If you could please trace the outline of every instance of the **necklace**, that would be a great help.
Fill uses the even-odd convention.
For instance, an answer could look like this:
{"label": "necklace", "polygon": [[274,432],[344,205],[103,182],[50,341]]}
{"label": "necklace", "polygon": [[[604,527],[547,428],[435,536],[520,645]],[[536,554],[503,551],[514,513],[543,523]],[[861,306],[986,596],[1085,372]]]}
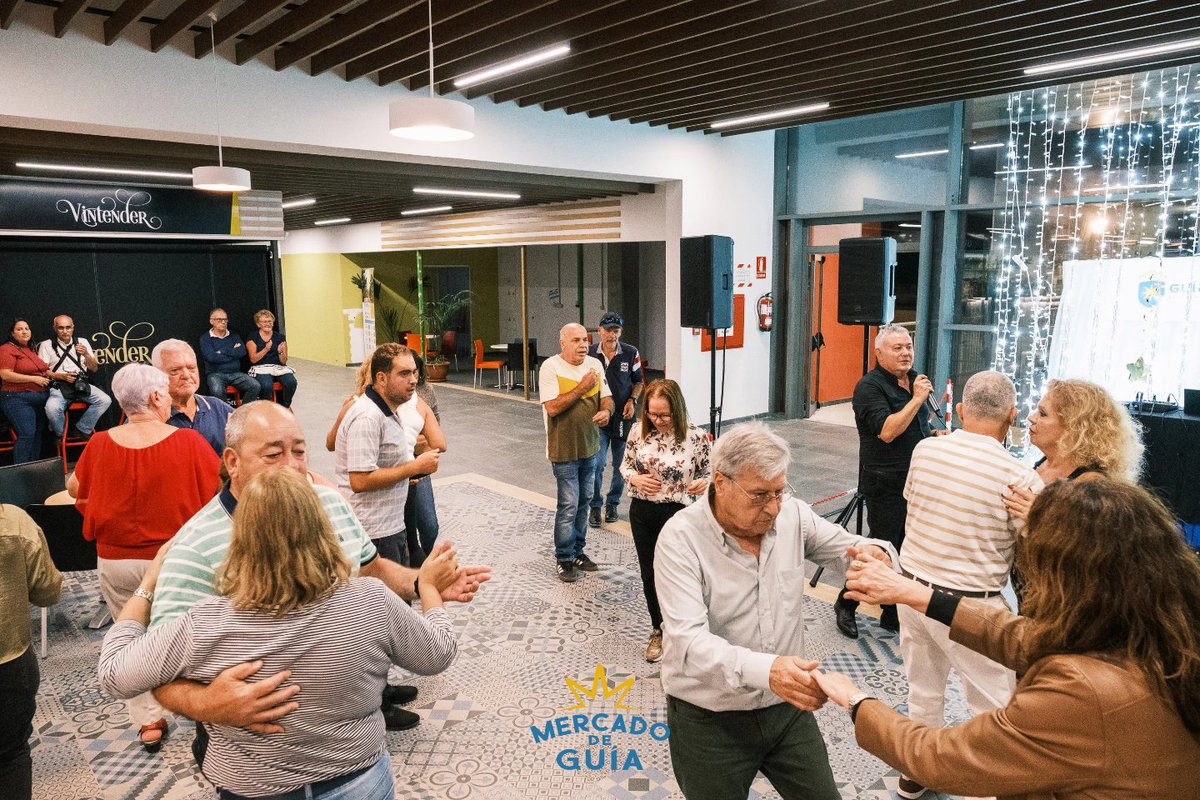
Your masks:
{"label": "necklace", "polygon": [[126,421],[125,425],[129,425],[147,423],[161,422],[161,420],[155,419],[141,419],[135,420],[131,418]]}

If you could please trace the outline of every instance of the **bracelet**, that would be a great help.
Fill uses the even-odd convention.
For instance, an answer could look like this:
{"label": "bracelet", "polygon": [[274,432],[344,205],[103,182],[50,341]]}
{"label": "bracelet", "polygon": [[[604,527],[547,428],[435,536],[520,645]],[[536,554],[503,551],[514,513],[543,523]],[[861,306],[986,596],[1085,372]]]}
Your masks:
{"label": "bracelet", "polygon": [[133,596],[142,598],[152,604],[154,595],[154,593],[146,590],[139,586],[134,592]]}

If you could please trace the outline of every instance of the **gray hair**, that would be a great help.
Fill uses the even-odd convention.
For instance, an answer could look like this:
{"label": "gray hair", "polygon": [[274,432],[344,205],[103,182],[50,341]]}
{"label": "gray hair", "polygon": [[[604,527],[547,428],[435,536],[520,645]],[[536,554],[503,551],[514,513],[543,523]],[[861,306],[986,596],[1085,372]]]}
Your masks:
{"label": "gray hair", "polygon": [[994,371],[981,371],[971,376],[964,386],[962,398],[964,414],[972,418],[999,422],[1008,420],[1016,403],[1016,391],[1012,380],[1004,374]]}
{"label": "gray hair", "polygon": [[241,405],[227,418],[225,430],[225,444],[227,449],[239,451],[245,435],[246,428],[250,418],[268,407],[283,408],[268,400],[257,400],[252,402]]}
{"label": "gray hair", "polygon": [[786,473],[791,457],[789,444],[762,422],[753,421],[736,425],[715,441],[711,455],[713,471],[734,478],[748,472],[768,481],[773,480]]}
{"label": "gray hair", "polygon": [[158,391],[166,395],[168,390],[168,379],[165,373],[149,365],[138,363],[130,363],[117,371],[111,381],[111,388],[115,397],[126,416],[147,412],[150,408],[149,398],[153,392]]}
{"label": "gray hair", "polygon": [[151,362],[153,367],[161,370],[163,365],[164,355],[171,352],[187,352],[195,356],[195,351],[188,342],[178,339],[166,339],[156,345],[153,349],[151,355]]}
{"label": "gray hair", "polygon": [[572,323],[568,323],[561,327],[559,337],[561,341],[566,339],[569,331],[575,328],[580,328],[586,333],[587,328],[579,323],[573,322]]}
{"label": "gray hair", "polygon": [[874,341],[874,349],[882,349],[884,342],[888,336],[902,334],[911,339],[911,335],[907,328],[901,325],[893,323],[880,327]]}

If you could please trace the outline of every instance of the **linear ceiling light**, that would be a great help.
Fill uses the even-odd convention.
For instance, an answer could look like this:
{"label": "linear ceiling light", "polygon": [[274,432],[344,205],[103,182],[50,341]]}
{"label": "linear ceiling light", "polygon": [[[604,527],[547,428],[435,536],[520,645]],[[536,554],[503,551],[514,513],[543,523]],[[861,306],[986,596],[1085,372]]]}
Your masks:
{"label": "linear ceiling light", "polygon": [[283,202],[281,207],[286,210],[297,208],[313,206],[317,202],[315,198],[305,198],[303,199],[297,199]]}
{"label": "linear ceiling light", "polygon": [[905,159],[925,157],[941,155],[945,155],[949,153],[949,149],[934,149],[934,150],[911,152],[896,154],[895,159]]}
{"label": "linear ceiling light", "polygon": [[972,150],[982,150],[1006,147],[1006,144],[1002,142],[992,142],[990,143],[972,144],[969,149]]}
{"label": "linear ceiling light", "polygon": [[347,223],[351,221],[351,217],[342,217],[336,218],[315,221],[313,224],[319,226]]}
{"label": "linear ceiling light", "polygon": [[710,129],[721,129],[730,127],[741,126],[764,121],[818,112],[829,108],[829,103],[824,102],[814,104],[737,118],[710,123]]}
{"label": "linear ceiling light", "polygon": [[15,162],[15,167],[34,170],[76,172],[86,174],[111,175],[124,175],[136,177],[155,177],[179,179],[188,179],[192,178],[192,173],[119,168],[93,167],[86,166],[32,162]]}
{"label": "linear ceiling light", "polygon": [[517,193],[480,191],[417,187],[412,190],[417,194],[438,195],[472,197],[512,200],[517,200],[521,199],[521,195]]}
{"label": "linear ceiling light", "polygon": [[408,216],[424,214],[435,213],[452,210],[452,206],[448,205],[443,205],[406,210],[401,212],[401,216]]}
{"label": "linear ceiling light", "polygon": [[389,132],[393,135],[402,138],[421,141],[463,141],[474,137],[474,108],[465,102],[435,97],[432,0],[427,0],[428,13],[429,97],[408,97],[395,100],[389,106]]}
{"label": "linear ceiling light", "polygon": [[454,80],[454,86],[460,89],[497,77],[525,69],[569,54],[571,50],[570,45],[566,43],[562,43],[543,50],[539,51],[464,75]]}
{"label": "linear ceiling light", "polygon": [[899,223],[897,227],[915,229],[920,229],[922,225],[915,223]]}
{"label": "linear ceiling light", "polygon": [[1115,184],[1107,186],[1096,186],[1083,189],[1083,192],[1089,194],[1102,194],[1123,191],[1166,188],[1170,184],[1165,182],[1157,182],[1159,183],[1125,184]]}
{"label": "linear ceiling light", "polygon": [[1026,76],[1071,70],[1081,67],[1138,59],[1144,57],[1200,48],[1200,37],[1171,43],[1120,51],[1064,61],[1036,65],[1022,70]]}

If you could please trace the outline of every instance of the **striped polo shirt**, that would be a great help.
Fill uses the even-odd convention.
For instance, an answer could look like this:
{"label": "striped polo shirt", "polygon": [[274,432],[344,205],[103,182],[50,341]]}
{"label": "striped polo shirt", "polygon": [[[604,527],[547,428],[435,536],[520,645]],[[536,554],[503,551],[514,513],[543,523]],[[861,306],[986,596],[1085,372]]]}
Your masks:
{"label": "striped polo shirt", "polygon": [[[151,628],[188,612],[194,605],[217,594],[214,585],[216,572],[226,558],[232,535],[232,516],[237,502],[227,486],[188,521],[175,536],[157,582],[151,612]],[[356,575],[359,567],[369,564],[377,555],[375,547],[361,527],[346,501],[338,492],[331,488],[313,485]]]}
{"label": "striped polo shirt", "polygon": [[1005,586],[1012,566],[1020,522],[1010,517],[1001,496],[1010,484],[1039,491],[1044,485],[1035,472],[1012,456],[999,441],[990,436],[956,430],[950,435],[925,439],[915,446],[903,495],[908,500],[908,513],[900,558],[902,567],[914,576],[938,585],[965,591],[998,591]]}

